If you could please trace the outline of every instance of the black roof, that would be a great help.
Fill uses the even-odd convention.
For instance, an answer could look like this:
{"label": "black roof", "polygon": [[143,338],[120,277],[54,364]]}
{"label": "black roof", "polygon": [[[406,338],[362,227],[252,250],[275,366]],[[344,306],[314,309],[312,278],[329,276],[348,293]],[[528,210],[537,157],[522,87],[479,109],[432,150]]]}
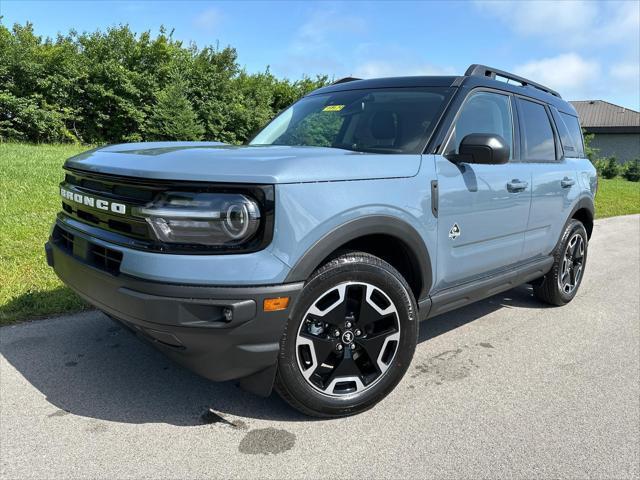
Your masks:
{"label": "black roof", "polygon": [[[468,89],[479,87],[486,87],[498,89],[536,99],[554,106],[559,110],[572,115],[577,115],[573,106],[561,98],[558,93],[537,83],[504,71],[481,65],[471,65],[464,76],[415,76],[368,79],[354,79],[350,77],[342,79],[331,85],[313,91],[309,95],[323,94],[341,91],[364,89],[420,87],[456,87]],[[508,83],[495,77],[508,79],[517,83]]]}
{"label": "black roof", "polygon": [[452,76],[407,76],[405,77],[394,77],[367,79],[356,79],[345,81],[342,79],[328,86],[313,91],[312,94],[361,89],[387,88],[400,87],[448,87],[460,77]]}

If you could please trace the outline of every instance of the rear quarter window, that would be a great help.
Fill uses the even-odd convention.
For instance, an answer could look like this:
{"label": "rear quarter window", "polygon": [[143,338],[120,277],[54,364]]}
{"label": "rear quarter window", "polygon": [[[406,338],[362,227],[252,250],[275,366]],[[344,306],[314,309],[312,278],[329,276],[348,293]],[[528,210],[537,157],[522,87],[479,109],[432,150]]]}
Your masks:
{"label": "rear quarter window", "polygon": [[[568,114],[560,112],[559,116],[567,131],[572,145],[574,149],[574,156],[584,157],[584,152],[583,139],[581,129],[578,118]],[[567,151],[567,156],[569,156]],[[563,145],[564,147],[564,140]]]}

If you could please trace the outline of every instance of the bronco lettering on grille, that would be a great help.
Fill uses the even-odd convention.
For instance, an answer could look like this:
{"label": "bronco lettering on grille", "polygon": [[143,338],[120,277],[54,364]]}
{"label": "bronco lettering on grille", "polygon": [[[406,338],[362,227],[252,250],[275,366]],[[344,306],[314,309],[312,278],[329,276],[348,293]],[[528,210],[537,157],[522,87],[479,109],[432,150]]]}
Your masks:
{"label": "bronco lettering on grille", "polygon": [[126,214],[126,205],[124,204],[118,203],[96,198],[73,192],[62,187],[60,189],[60,193],[63,198],[78,204],[83,205],[102,210],[124,215]]}

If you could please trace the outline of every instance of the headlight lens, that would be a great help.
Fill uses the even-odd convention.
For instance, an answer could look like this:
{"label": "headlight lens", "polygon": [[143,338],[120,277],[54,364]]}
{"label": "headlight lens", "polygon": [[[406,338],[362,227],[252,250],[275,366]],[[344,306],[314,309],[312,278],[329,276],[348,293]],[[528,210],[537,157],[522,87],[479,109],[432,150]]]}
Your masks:
{"label": "headlight lens", "polygon": [[166,243],[190,244],[212,246],[231,246],[243,243],[251,239],[259,229],[261,216],[258,204],[246,195],[231,193],[204,193],[166,192],[148,205],[134,209],[132,214],[145,218],[159,240]]}

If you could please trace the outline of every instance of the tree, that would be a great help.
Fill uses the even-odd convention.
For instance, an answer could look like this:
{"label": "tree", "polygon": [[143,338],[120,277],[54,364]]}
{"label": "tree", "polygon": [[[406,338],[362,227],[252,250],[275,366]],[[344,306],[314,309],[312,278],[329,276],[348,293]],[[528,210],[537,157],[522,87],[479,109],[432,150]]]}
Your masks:
{"label": "tree", "polygon": [[594,137],[594,134],[588,134],[583,131],[584,145],[584,150],[585,154],[590,161],[595,165],[598,159],[598,155],[599,149],[591,147],[591,143]]}
{"label": "tree", "polygon": [[189,100],[185,94],[185,84],[181,81],[176,81],[158,93],[158,100],[148,120],[145,137],[151,140],[164,140],[168,141],[177,140],[184,141],[201,140],[204,132],[204,128],[198,119]]}

